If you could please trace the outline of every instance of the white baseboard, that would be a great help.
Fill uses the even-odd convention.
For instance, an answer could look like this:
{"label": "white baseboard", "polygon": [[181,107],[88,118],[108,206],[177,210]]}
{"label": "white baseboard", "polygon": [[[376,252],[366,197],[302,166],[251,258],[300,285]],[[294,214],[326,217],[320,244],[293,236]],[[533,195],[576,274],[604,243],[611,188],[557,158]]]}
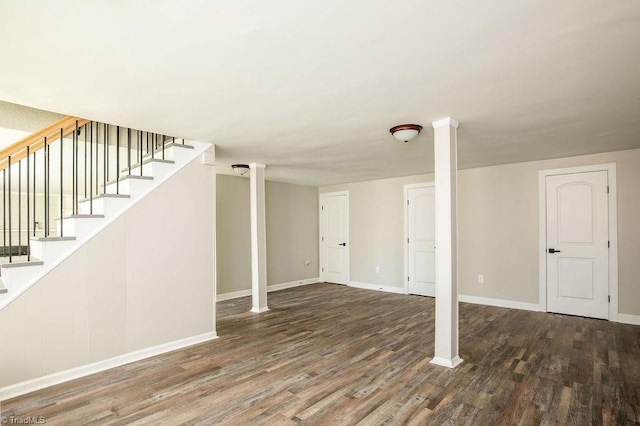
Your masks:
{"label": "white baseboard", "polygon": [[457,355],[452,359],[450,360],[446,358],[436,357],[435,357],[429,362],[436,365],[443,366],[449,368],[454,368],[456,367],[464,361]]}
{"label": "white baseboard", "polygon": [[[460,302],[470,303],[515,309],[543,312],[538,304],[523,302],[500,299],[486,298],[485,297],[473,296],[459,294],[458,298]],[[640,315],[626,314],[618,313],[616,318],[610,320],[617,322],[634,325],[640,325]]]}
{"label": "white baseboard", "polygon": [[243,290],[232,292],[220,294],[219,293],[216,297],[216,301],[221,301],[233,299],[248,296],[252,295],[251,294],[251,289],[246,289],[248,290]]}
{"label": "white baseboard", "polygon": [[348,286],[363,289],[381,291],[394,293],[399,294],[407,294],[405,288],[401,287],[390,286],[375,284],[360,282],[353,281],[349,281]]}
{"label": "white baseboard", "polygon": [[[540,308],[538,304],[523,302],[507,300],[464,295],[460,294],[458,297],[460,302],[486,305],[500,307],[533,311],[540,311]],[[354,281],[350,281],[347,286],[358,288],[371,290],[382,291],[400,294],[408,294],[404,288],[392,286],[388,286]]]}
{"label": "white baseboard", "polygon": [[78,367],[19,383],[0,388],[0,401],[12,398],[51,386],[65,382],[133,362],[208,341],[218,338],[216,332],[210,332],[190,337],[117,356],[112,358]]}
{"label": "white baseboard", "polygon": [[475,296],[471,296],[467,295],[459,294],[457,299],[461,302],[477,304],[500,307],[532,311],[540,311],[540,307],[538,304],[502,299],[498,299]]}
{"label": "white baseboard", "polygon": [[640,325],[640,315],[625,314],[619,313],[617,315],[617,322],[622,323],[634,325]]}
{"label": "white baseboard", "polygon": [[314,284],[320,282],[318,277],[311,278],[283,283],[270,285],[266,287],[268,292],[286,289],[305,285]]}
{"label": "white baseboard", "polygon": [[[275,284],[267,286],[267,292],[269,292],[291,288],[320,282],[320,280],[317,276],[313,278],[311,278],[294,281],[283,283]],[[247,289],[238,291],[220,294],[217,295],[216,300],[221,301],[238,298],[242,297],[251,296],[251,289]]]}

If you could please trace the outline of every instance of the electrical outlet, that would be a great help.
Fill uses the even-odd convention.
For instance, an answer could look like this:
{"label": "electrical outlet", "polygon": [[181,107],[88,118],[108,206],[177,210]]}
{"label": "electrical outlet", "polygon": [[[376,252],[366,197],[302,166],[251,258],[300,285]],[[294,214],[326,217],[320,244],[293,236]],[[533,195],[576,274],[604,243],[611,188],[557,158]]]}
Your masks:
{"label": "electrical outlet", "polygon": [[484,282],[484,275],[480,274],[479,273],[477,277],[477,281],[479,284],[483,284]]}
{"label": "electrical outlet", "polygon": [[380,267],[378,266],[375,267],[375,272],[378,273],[380,273]]}

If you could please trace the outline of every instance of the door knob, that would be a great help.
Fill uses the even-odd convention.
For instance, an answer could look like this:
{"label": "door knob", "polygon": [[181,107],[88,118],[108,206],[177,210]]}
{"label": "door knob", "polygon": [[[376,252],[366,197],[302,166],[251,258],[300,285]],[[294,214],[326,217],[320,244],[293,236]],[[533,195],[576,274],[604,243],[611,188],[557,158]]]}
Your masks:
{"label": "door knob", "polygon": [[549,248],[548,251],[548,253],[558,253],[562,251],[558,250],[557,250],[553,248]]}
{"label": "door knob", "polygon": [[346,242],[342,242],[344,243],[339,243],[340,246],[346,246]]}

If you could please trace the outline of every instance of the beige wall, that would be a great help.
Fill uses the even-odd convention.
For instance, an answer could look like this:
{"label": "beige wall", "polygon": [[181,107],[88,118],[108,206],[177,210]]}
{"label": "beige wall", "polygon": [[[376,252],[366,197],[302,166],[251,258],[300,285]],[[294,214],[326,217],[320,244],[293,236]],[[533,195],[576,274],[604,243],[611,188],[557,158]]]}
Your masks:
{"label": "beige wall", "polygon": [[225,175],[217,175],[216,179],[217,215],[216,235],[217,241],[217,294],[223,294],[251,288],[251,249],[249,179]]}
{"label": "beige wall", "polygon": [[[318,277],[318,221],[317,188],[313,187],[267,181],[265,198],[266,206],[267,260],[267,279],[268,285],[285,283]],[[251,289],[250,207],[249,194],[249,179],[235,176],[217,175],[217,269],[218,295]],[[311,265],[305,267],[304,260],[311,260]]]}
{"label": "beige wall", "polygon": [[0,387],[104,360],[138,350],[214,331],[213,261],[213,167],[202,165],[199,157],[184,168],[107,227],[0,312]]}
{"label": "beige wall", "polygon": [[[511,165],[464,170],[459,172],[458,225],[459,293],[468,295],[533,303],[538,303],[539,286],[538,227],[538,167],[532,163],[520,163]],[[485,284],[477,284],[477,274],[484,274]]]}
{"label": "beige wall", "polygon": [[[459,290],[461,294],[531,303],[538,303],[539,280],[538,215],[538,170],[613,162],[617,163],[619,271],[619,313],[640,315],[640,221],[640,149],[633,150],[464,170],[459,171],[458,219],[459,227]],[[319,192],[350,190],[351,280],[383,285],[403,287],[403,184],[433,181],[433,175],[415,176],[324,187]],[[485,274],[485,284],[477,284],[477,274]],[[381,274],[375,274],[375,266],[381,266]]]}
{"label": "beige wall", "polygon": [[615,158],[617,164],[618,218],[619,296],[619,312],[629,314],[640,315],[640,149],[622,152]]}
{"label": "beige wall", "polygon": [[[370,181],[319,188],[319,193],[349,190],[350,234],[350,281],[404,288],[403,245],[404,221],[403,188],[405,184],[433,181],[433,174]],[[380,273],[375,272],[376,265],[380,267]]]}
{"label": "beige wall", "polygon": [[[269,285],[284,283],[311,278],[318,277],[318,260],[319,256],[318,231],[318,199],[316,187],[297,185],[267,181],[266,186],[266,220],[267,266],[267,280]],[[311,260],[309,267],[304,265],[305,260]]]}

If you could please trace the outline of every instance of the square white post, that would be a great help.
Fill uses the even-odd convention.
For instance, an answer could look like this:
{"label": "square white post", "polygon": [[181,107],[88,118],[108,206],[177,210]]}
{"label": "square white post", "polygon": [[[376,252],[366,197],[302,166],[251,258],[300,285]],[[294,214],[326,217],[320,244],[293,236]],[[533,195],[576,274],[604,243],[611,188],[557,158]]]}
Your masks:
{"label": "square white post", "polygon": [[435,182],[436,263],[435,337],[434,357],[431,363],[451,368],[455,367],[463,361],[458,354],[458,303],[457,280],[457,213],[456,209],[457,195],[457,131],[458,123],[450,118],[446,118],[432,123],[434,130]]}
{"label": "square white post", "polygon": [[217,335],[216,318],[217,282],[217,231],[216,227],[217,219],[216,215],[217,213],[217,192],[216,176],[217,178],[216,168],[215,145],[211,145],[209,149],[203,153],[201,158],[202,164],[211,166],[211,170],[213,193],[211,194],[212,198],[212,210],[213,236],[212,234],[213,242],[212,276],[213,280],[212,284],[213,290],[213,332]]}
{"label": "square white post", "polygon": [[252,305],[251,312],[258,313],[264,312],[269,310],[267,303],[267,283],[266,260],[266,230],[265,207],[265,170],[266,166],[263,164],[253,163],[249,165],[250,167],[250,190],[251,224],[252,282]]}

